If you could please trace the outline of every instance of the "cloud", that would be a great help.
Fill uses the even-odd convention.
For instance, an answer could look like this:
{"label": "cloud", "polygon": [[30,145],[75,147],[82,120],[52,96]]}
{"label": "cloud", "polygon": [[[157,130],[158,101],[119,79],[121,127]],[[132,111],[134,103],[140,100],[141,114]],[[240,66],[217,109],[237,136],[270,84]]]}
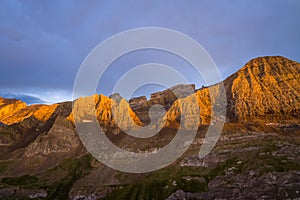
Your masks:
{"label": "cloud", "polygon": [[32,88],[29,90],[20,90],[20,88],[10,88],[6,89],[0,89],[0,96],[4,98],[11,98],[21,100],[25,102],[29,105],[34,104],[51,104],[55,103],[68,101],[72,100],[72,96],[71,92],[63,90],[42,90],[38,88]]}
{"label": "cloud", "polygon": [[5,94],[0,94],[1,97],[11,99],[17,99],[22,101],[29,105],[34,104],[44,104],[49,102],[46,102],[39,98],[38,97],[25,94],[21,94],[11,93],[12,94],[7,93]]}
{"label": "cloud", "polygon": [[[37,95],[41,95],[42,91],[49,90],[53,91],[57,90],[72,91],[74,79],[81,63],[91,50],[102,41],[114,34],[133,28],[149,26],[165,27],[180,31],[190,36],[204,46],[219,67],[224,78],[237,70],[250,59],[257,56],[274,55],[282,55],[300,62],[300,44],[299,40],[300,30],[300,2],[296,0],[252,1],[243,0],[239,1],[168,1],[161,3],[157,1],[130,1],[126,2],[106,1],[79,1],[75,3],[68,1],[24,1],[12,0],[10,1],[0,1],[0,84],[2,88],[21,88],[21,90],[29,91],[38,86]],[[104,81],[108,88],[114,82],[110,78],[119,73],[118,69],[124,65],[130,66],[131,62],[127,61],[114,68]],[[132,59],[141,60],[138,55]],[[105,87],[102,92],[109,91]],[[191,70],[188,74],[192,74]]]}

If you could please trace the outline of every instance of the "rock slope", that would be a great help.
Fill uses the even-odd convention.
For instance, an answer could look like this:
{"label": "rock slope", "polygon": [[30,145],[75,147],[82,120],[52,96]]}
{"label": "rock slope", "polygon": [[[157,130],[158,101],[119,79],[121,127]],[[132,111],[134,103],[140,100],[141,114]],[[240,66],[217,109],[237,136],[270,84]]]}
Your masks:
{"label": "rock slope", "polygon": [[235,121],[240,121],[259,120],[267,122],[277,122],[298,121],[300,117],[300,64],[280,56],[269,56],[252,59],[239,71],[226,79],[224,82],[226,88],[228,103],[228,115],[230,120]]}
{"label": "rock slope", "polygon": [[[282,123],[299,123],[300,117],[300,64],[296,62],[279,56],[273,57],[263,57],[254,59],[250,61],[240,70],[226,79],[224,83],[227,101],[227,122],[247,122],[254,121]],[[200,110],[200,116],[201,124],[209,124],[211,121],[210,117],[213,111],[213,105],[215,105],[215,101],[223,90],[220,90],[220,84],[215,85],[197,90],[194,94],[180,100],[189,103],[189,98],[194,95],[198,102]],[[174,124],[178,119],[180,115],[180,104],[177,99],[167,113],[165,117],[168,125]]]}

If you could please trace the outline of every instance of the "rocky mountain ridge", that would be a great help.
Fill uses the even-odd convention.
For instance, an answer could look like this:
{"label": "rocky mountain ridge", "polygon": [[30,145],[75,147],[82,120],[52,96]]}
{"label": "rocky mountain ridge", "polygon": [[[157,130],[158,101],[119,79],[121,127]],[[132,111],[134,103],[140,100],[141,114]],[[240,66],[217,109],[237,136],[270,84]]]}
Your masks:
{"label": "rocky mountain ridge", "polygon": [[[300,64],[294,61],[278,56],[253,58],[240,70],[224,80],[224,83],[227,101],[227,110],[226,121],[240,123],[255,122],[287,124],[298,124],[300,117]],[[126,130],[139,126],[144,126],[150,123],[149,110],[153,105],[160,104],[166,111],[164,118],[164,127],[178,128],[180,121],[180,111],[181,103],[187,104],[196,99],[199,106],[200,112],[199,118],[201,125],[208,125],[211,123],[212,105],[213,101],[219,96],[219,84],[195,90],[195,85],[179,85],[163,91],[152,94],[149,100],[145,97],[138,97],[127,101],[118,95],[112,95],[111,98],[101,95],[96,95],[78,99],[77,102],[89,103],[95,107],[96,116],[102,128],[107,131],[117,134],[122,130],[119,127]],[[50,105],[32,105],[28,106],[20,100],[0,98],[0,118],[1,126],[0,145],[9,146],[12,150],[20,146],[26,146],[32,143],[37,143],[26,150],[26,155],[35,155],[38,151],[48,155],[47,150],[36,150],[45,148],[48,145],[39,141],[45,141],[49,142],[54,139],[52,147],[55,142],[60,143],[65,141],[66,150],[76,143],[78,147],[78,138],[74,124],[73,113],[76,108],[72,111],[72,102],[68,102]],[[193,121],[197,116],[189,116],[182,125],[185,129],[196,125]],[[59,126],[63,120],[65,124],[62,129],[58,129],[62,134],[53,133],[53,127]],[[87,122],[89,121],[81,110],[77,109],[77,115]],[[72,137],[59,137],[65,132],[69,132]],[[195,115],[199,114],[193,112],[194,108],[190,107],[190,114]],[[51,148],[53,152],[60,152],[60,149]],[[58,137],[54,137],[50,139],[52,134],[57,134]],[[39,134],[46,134],[45,139]]]}
{"label": "rocky mountain ridge", "polygon": [[[258,121],[266,123],[270,122],[283,123],[299,123],[300,115],[300,64],[298,63],[279,56],[273,57],[262,57],[250,60],[243,68],[223,81],[225,87],[227,102],[226,122],[243,122]],[[220,84],[215,85],[197,90],[195,94],[197,100],[200,108],[200,118],[202,124],[209,124],[212,110],[212,102],[210,102],[218,97],[220,91]],[[171,122],[178,118],[179,113],[177,111],[180,105],[175,101],[171,108],[168,110],[166,119]]]}
{"label": "rocky mountain ridge", "polygon": [[[300,64],[279,56],[262,57],[250,60],[243,68],[223,81],[226,90],[227,106],[227,121],[243,122],[251,120],[258,120],[266,122],[282,122],[298,120],[300,117],[299,111],[300,105]],[[209,124],[209,117],[211,114],[211,99],[216,98],[219,94],[213,95],[214,91],[218,92],[219,84],[195,90],[195,85],[178,85],[164,91],[153,93],[148,101],[144,96],[131,99],[128,102],[120,97],[119,103],[113,98],[117,97],[108,98],[103,95],[94,95],[97,114],[100,123],[106,125],[113,126],[113,116],[111,112],[112,104],[120,104],[122,111],[128,110],[130,116],[136,124],[140,125],[149,123],[149,109],[152,105],[159,104],[163,106],[167,112],[167,120],[176,119],[178,114],[174,113],[174,110],[178,110],[177,98],[182,99],[187,98],[191,95],[195,95],[201,111],[200,117],[203,124]],[[4,124],[9,125],[20,122],[27,118],[34,117],[40,121],[46,121],[53,115],[59,104],[47,105],[36,105],[26,106],[25,103],[18,100],[0,98],[0,122]],[[70,107],[63,112],[71,113]],[[123,118],[126,116],[119,116]]]}
{"label": "rocky mountain ridge", "polygon": [[[97,94],[90,97],[83,97],[73,102],[67,102],[50,105],[33,105],[27,106],[24,102],[17,100],[0,98],[0,199],[20,197],[24,194],[40,198],[57,199],[60,194],[65,195],[59,199],[71,198],[75,199],[88,198],[100,199],[113,191],[118,191],[124,187],[131,194],[130,184],[138,180],[137,188],[146,183],[142,182],[140,178],[147,175],[135,176],[121,173],[105,167],[89,156],[78,135],[74,123],[74,111],[83,123],[89,123],[92,118],[76,106],[76,102],[94,109],[94,113],[101,127],[107,132],[107,136],[116,144],[128,149],[133,149],[134,144],[138,146],[137,151],[149,151],[153,149],[159,149],[161,144],[167,144],[173,137],[179,124],[187,128],[195,125],[193,119],[199,117],[200,121],[199,135],[203,135],[208,125],[212,123],[211,114],[218,111],[213,106],[220,95],[220,83],[196,90],[194,85],[179,85],[163,91],[152,94],[149,100],[145,97],[137,97],[128,101],[117,95],[109,97]],[[207,195],[212,198],[217,197],[213,192],[201,193],[193,195],[179,190],[183,188],[183,183],[188,185],[186,191],[193,191],[194,186],[189,184],[195,181],[214,189],[222,196],[222,191],[218,189],[225,185],[227,193],[233,187],[230,183],[224,182],[223,178],[236,179],[232,174],[234,170],[239,170],[246,174],[240,174],[244,181],[236,181],[240,184],[249,181],[247,165],[235,163],[252,163],[250,170],[254,170],[256,174],[251,176],[255,180],[248,186],[253,189],[254,185],[264,181],[270,176],[281,175],[285,177],[289,177],[289,170],[293,170],[292,174],[300,173],[297,169],[298,156],[297,138],[284,142],[290,135],[299,134],[300,114],[300,63],[278,56],[270,56],[252,59],[241,69],[223,81],[227,100],[225,124],[220,142],[213,154],[202,160],[195,156],[190,152],[196,152],[197,147],[193,147],[183,160],[171,167],[172,170],[178,170],[177,164],[181,167],[201,167],[201,172],[195,172],[190,168],[192,174],[199,173],[199,177],[193,177],[189,174],[184,174],[182,180],[177,178],[178,174],[171,175],[168,171],[157,185],[166,184],[169,189],[157,188],[169,194],[170,199],[174,199],[177,195],[182,196],[189,195],[205,199]],[[143,140],[136,141],[121,131],[117,124],[121,123],[123,130],[130,129],[139,126],[147,126],[150,122],[149,109],[156,104],[161,105],[166,111],[163,118],[165,122],[163,130],[155,137],[151,138],[148,143]],[[257,151],[262,155],[260,162],[268,158],[268,152],[274,153],[275,158],[271,157],[269,165],[275,165],[282,171],[274,173],[265,174],[260,178],[255,179],[259,172],[253,169],[256,163],[246,160],[255,156]],[[180,106],[196,100],[201,114],[192,111],[196,108],[190,107],[190,115],[184,122],[180,122],[181,111]],[[229,151],[244,155],[244,161],[234,160],[233,167],[228,167],[231,163],[232,157]],[[264,148],[256,147],[258,140],[261,146],[265,138],[269,139]],[[219,170],[224,168],[226,174],[224,178],[222,173],[216,176],[214,170]],[[204,138],[198,138],[193,142],[196,146],[202,144]],[[209,176],[203,167],[213,167]],[[275,149],[272,138],[279,139]],[[185,173],[186,168],[182,172],[180,167],[178,173]],[[180,165],[185,161],[191,165]],[[283,188],[294,188],[285,184]],[[251,152],[251,157],[247,154],[242,152]],[[27,188],[34,188],[33,193]],[[170,188],[176,189],[172,194]],[[207,190],[201,187],[198,191]],[[200,166],[196,163],[206,163]],[[293,183],[292,178],[286,178]],[[269,134],[262,134],[263,130]],[[287,151],[290,147],[294,151]],[[273,186],[267,186],[273,190]],[[261,195],[265,191],[259,191]],[[233,136],[229,135],[239,132]],[[276,135],[277,131],[281,136]]]}

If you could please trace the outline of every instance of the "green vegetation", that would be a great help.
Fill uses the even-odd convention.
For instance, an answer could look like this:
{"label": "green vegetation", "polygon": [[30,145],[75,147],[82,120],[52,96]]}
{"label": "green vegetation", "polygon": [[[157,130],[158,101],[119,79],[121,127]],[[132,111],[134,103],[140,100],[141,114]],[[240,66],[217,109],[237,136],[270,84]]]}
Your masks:
{"label": "green vegetation", "polygon": [[87,174],[91,167],[90,163],[92,159],[90,155],[86,155],[82,157],[75,159],[66,159],[59,164],[54,170],[56,170],[59,168],[63,169],[63,170],[67,171],[67,175],[63,177],[58,181],[56,182],[51,186],[47,188],[48,194],[47,199],[68,199],[68,194],[72,186],[78,179]]}
{"label": "green vegetation", "polygon": [[[203,181],[198,180],[197,178],[201,178],[203,174],[206,170],[204,168],[194,167],[184,167],[172,166],[149,174],[141,180],[140,180],[135,183],[128,185],[123,188],[112,193],[108,195],[105,199],[139,199],[163,199],[167,198],[170,194],[174,193],[177,189],[181,189],[187,192],[198,192],[205,191],[207,187],[207,184],[205,180]],[[191,180],[183,179],[187,176],[192,177]],[[195,177],[195,179],[192,178]]]}
{"label": "green vegetation", "polygon": [[[61,170],[65,172],[65,176],[61,176],[58,180],[51,185],[49,185],[49,182],[47,183],[34,176],[28,175],[21,176],[17,177],[8,177],[4,178],[0,181],[1,185],[5,187],[14,186],[20,186],[23,188],[30,188],[43,189],[47,190],[48,195],[46,199],[68,199],[68,195],[69,191],[74,183],[76,181],[83,176],[86,175],[91,168],[90,161],[91,163],[91,156],[89,155],[82,156],[84,157],[73,159],[67,159],[63,160],[60,164],[53,168],[49,170],[49,173],[53,173],[57,170]],[[0,163],[0,171],[6,168],[6,163]]]}
{"label": "green vegetation", "polygon": [[226,168],[227,170],[228,168],[233,166],[237,161],[236,159],[229,159],[227,160],[209,171],[205,174],[205,178],[208,182],[209,181],[214,178],[214,177],[219,176],[225,175]]}
{"label": "green vegetation", "polygon": [[245,165],[245,167],[244,171],[247,171],[251,169],[256,169],[259,173],[259,175],[262,175],[269,172],[287,172],[291,170],[297,170],[300,168],[300,164],[296,162],[290,161],[289,161],[284,157],[277,158],[269,155],[265,155],[267,156],[258,157],[255,159],[248,161],[247,165]]}
{"label": "green vegetation", "polygon": [[1,181],[2,184],[13,186],[22,186],[31,185],[35,184],[38,180],[39,179],[33,176],[27,175],[23,175],[25,176],[15,177],[11,177],[3,178]]}
{"label": "green vegetation", "polygon": [[203,192],[207,190],[207,185],[210,180],[217,176],[225,175],[226,170],[231,167],[235,167],[234,173],[242,173],[245,164],[237,164],[238,158],[231,158],[222,163],[220,163],[213,168],[193,167],[185,167],[173,166],[148,174],[144,179],[140,180],[135,183],[128,185],[121,189],[111,193],[105,199],[147,199],[165,199],[177,190],[181,190],[192,193]]}
{"label": "green vegetation", "polygon": [[[231,150],[229,153],[219,154],[220,158],[226,158],[224,162],[216,161],[210,168],[200,167],[188,167],[190,166],[181,167],[177,162],[172,165],[160,170],[138,176],[132,176],[128,173],[118,172],[115,177],[120,184],[102,185],[103,191],[110,192],[104,199],[130,199],[165,199],[178,190],[182,190],[186,192],[199,193],[208,191],[208,183],[212,180],[217,177],[214,181],[222,180],[221,185],[224,183],[227,188],[233,186],[236,180],[235,176],[239,174],[244,177],[252,177],[260,178],[270,172],[287,172],[300,169],[300,164],[297,160],[295,155],[292,151],[296,144],[291,144],[275,139],[277,140],[267,140],[262,142],[255,140],[256,141],[247,140],[241,145],[231,146],[227,145],[217,150]],[[22,188],[42,189],[46,190],[48,195],[45,199],[68,199],[68,195],[75,182],[90,173],[92,157],[88,154],[79,158],[75,158],[65,159],[56,166],[37,176],[27,175],[16,177],[4,178],[0,181],[1,187],[19,186]],[[7,161],[0,163],[0,172],[7,168]],[[242,178],[240,184],[244,184]]]}
{"label": "green vegetation", "polygon": [[298,170],[300,167],[300,163],[299,163],[284,156],[275,156],[271,154],[279,149],[278,148],[273,141],[262,144],[254,144],[250,145],[251,142],[246,144],[245,147],[257,146],[257,145],[261,146],[261,148],[237,153],[230,156],[226,161],[218,163],[213,168],[193,167],[182,167],[175,165],[166,168],[149,174],[140,180],[132,184],[126,185],[121,189],[118,189],[106,196],[106,199],[161,199],[165,199],[177,190],[181,189],[186,192],[196,193],[206,191],[208,183],[217,176],[223,176],[228,173],[235,174],[241,174],[248,175],[251,169],[256,172],[253,176],[261,176],[270,172],[287,172],[291,170]]}
{"label": "green vegetation", "polygon": [[0,174],[4,172],[7,168],[8,164],[5,162],[1,162],[0,165]]}

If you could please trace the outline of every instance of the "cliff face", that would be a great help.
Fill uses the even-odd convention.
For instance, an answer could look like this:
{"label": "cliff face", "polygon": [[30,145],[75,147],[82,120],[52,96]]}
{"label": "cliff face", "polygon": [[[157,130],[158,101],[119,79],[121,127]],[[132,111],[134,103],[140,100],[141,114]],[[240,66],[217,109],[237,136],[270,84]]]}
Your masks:
{"label": "cliff face", "polygon": [[[224,84],[226,92],[227,104],[227,121],[232,122],[252,122],[257,121],[264,122],[287,123],[298,123],[300,119],[300,64],[277,55],[276,57],[267,57],[257,58],[250,61],[240,70],[225,80]],[[201,124],[209,124],[212,110],[212,102],[220,95],[218,94],[220,85],[216,85],[201,89],[192,95],[197,99],[200,110],[200,117]],[[166,114],[165,119],[170,126],[179,122],[180,111],[180,104],[176,100]],[[190,101],[191,97],[186,97],[180,101]],[[193,108],[191,107],[191,113]]]}
{"label": "cliff face", "polygon": [[2,121],[5,124],[9,125],[23,121],[28,118],[33,117],[40,121],[47,121],[53,114],[56,109],[58,105],[59,104],[54,104],[52,105],[34,105],[22,108],[23,109],[18,110],[18,112],[15,112],[11,115],[6,116]]}
{"label": "cliff face", "polygon": [[72,107],[71,102],[67,102],[58,104],[48,105],[36,105],[26,106],[23,102],[10,99],[6,101],[10,103],[10,104],[0,108],[0,111],[4,111],[9,107],[14,107],[19,108],[10,113],[8,113],[0,118],[2,125],[0,128],[0,144],[7,145],[12,145],[12,149],[19,148],[20,146],[25,147],[30,143],[35,140],[36,137],[41,134],[47,134],[47,133],[54,123],[56,118],[60,116],[61,117],[66,118],[70,114]]}
{"label": "cliff face", "polygon": [[145,106],[147,104],[147,100],[146,96],[143,96],[139,97],[133,98],[129,100],[130,107],[133,109],[137,109],[137,108]]}
{"label": "cliff face", "polygon": [[263,57],[254,59],[250,61],[239,71],[226,79],[224,82],[226,88],[228,104],[228,118],[232,121],[241,121],[245,122],[249,121],[282,122],[299,120],[300,116],[300,64],[277,55],[276,57]]}
{"label": "cliff face", "polygon": [[117,134],[120,128],[124,130],[128,130],[133,128],[137,126],[141,126],[142,124],[140,120],[137,116],[132,110],[126,100],[122,98],[118,98],[118,100],[111,99],[103,95],[92,95],[94,96],[81,98],[75,101],[74,106],[73,112],[71,114],[68,119],[74,122],[74,111],[76,116],[76,122],[83,123],[87,123],[93,120],[96,115],[98,121],[100,125],[105,131],[110,129],[111,130],[115,130]]}
{"label": "cliff face", "polygon": [[151,96],[149,100],[144,96],[131,99],[129,102],[130,106],[144,124],[149,124],[150,122],[149,111],[150,107],[156,104],[158,104],[162,106],[165,110],[169,110],[173,103],[178,99],[186,97],[194,93],[195,93],[195,85],[193,84],[181,84],[172,87],[163,91],[158,92],[151,94]]}
{"label": "cliff face", "polygon": [[8,118],[14,115],[14,113],[16,113],[22,109],[26,107],[26,103],[23,102],[19,100],[11,99],[5,99],[0,97],[0,122],[4,123],[5,125],[5,121],[9,119]]}
{"label": "cliff face", "polygon": [[[242,68],[237,72],[229,77],[224,82],[227,101],[227,121],[244,122],[252,121],[273,122],[288,122],[299,121],[300,115],[300,64],[279,56],[272,57],[262,57],[251,60]],[[195,91],[195,85],[179,85],[164,91],[152,94],[150,101],[143,97],[139,97],[129,100],[129,103],[117,94],[113,95],[109,98],[103,95],[96,95],[92,96],[92,103],[95,107],[98,120],[101,125],[107,129],[112,128],[117,128],[117,123],[121,123],[122,128],[129,129],[137,125],[148,124],[150,120],[148,112],[152,105],[159,104],[163,106],[167,111],[164,118],[167,126],[178,126],[180,115],[180,103],[178,99],[186,105],[190,101],[196,100],[199,106],[200,112],[199,116],[201,124],[209,124],[212,111],[212,103],[219,95],[219,84]],[[38,121],[42,122],[46,122],[58,115],[62,115],[72,121],[71,106],[62,106],[62,104],[26,106],[24,102],[17,100],[6,99],[0,98],[0,122],[5,125],[16,124],[34,118]],[[80,98],[77,102],[87,103],[89,98]],[[79,109],[77,111],[80,117],[85,118]],[[191,113],[194,108],[190,108]]]}
{"label": "cliff face", "polygon": [[[220,97],[220,93],[225,92],[220,85],[216,85],[198,90],[194,93],[184,98],[176,100],[168,111],[164,117],[164,119],[166,122],[166,126],[174,127],[178,127],[180,123],[183,128],[188,129],[193,129],[195,125],[209,125],[212,121],[211,119],[212,113],[218,106],[213,107],[213,105],[217,104],[218,98]],[[187,108],[184,112],[188,113],[188,115],[180,120],[181,116],[182,108],[183,107]],[[197,123],[198,119],[200,120],[200,124]]]}

